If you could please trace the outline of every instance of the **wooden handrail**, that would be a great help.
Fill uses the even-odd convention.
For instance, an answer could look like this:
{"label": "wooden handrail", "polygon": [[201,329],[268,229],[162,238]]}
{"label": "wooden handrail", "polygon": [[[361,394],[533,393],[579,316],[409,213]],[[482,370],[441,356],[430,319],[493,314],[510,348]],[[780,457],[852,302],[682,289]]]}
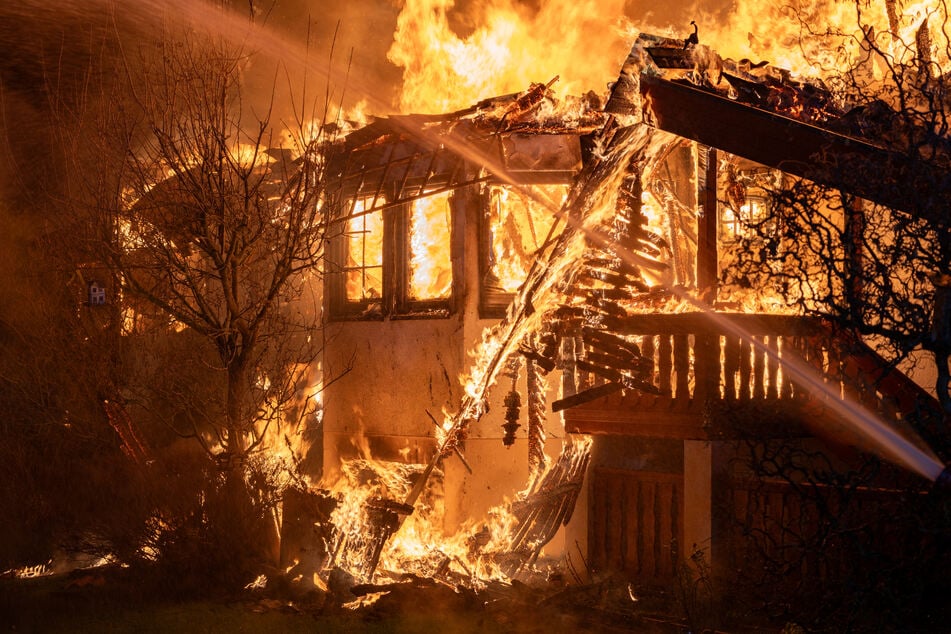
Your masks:
{"label": "wooden handrail", "polygon": [[[651,334],[656,335],[666,334],[670,335],[710,333],[723,333],[724,328],[720,326],[707,313],[691,312],[672,314],[648,313],[631,316],[614,324],[618,333],[633,335]],[[823,331],[823,326],[819,320],[807,317],[788,315],[772,315],[741,313],[718,313],[749,334],[755,336],[777,334],[792,336],[806,336],[815,335]]]}
{"label": "wooden handrail", "polygon": [[[699,313],[634,315],[614,324],[615,332],[640,346],[641,354],[654,362],[645,379],[656,387],[660,395],[654,406],[663,409],[691,408],[700,411],[699,404],[710,401],[744,402],[800,399],[808,397],[809,391],[791,381],[792,372],[783,372],[782,361],[790,358],[813,367],[834,394],[844,393],[860,400],[870,409],[893,421],[922,413],[941,414],[936,400],[907,376],[889,364],[855,335],[835,330],[826,322],[814,318],[783,315],[739,314],[724,315],[730,323]],[[578,376],[577,385],[590,385],[590,376]],[[610,382],[603,390],[606,395],[612,391]],[[649,399],[644,405],[651,408]]]}

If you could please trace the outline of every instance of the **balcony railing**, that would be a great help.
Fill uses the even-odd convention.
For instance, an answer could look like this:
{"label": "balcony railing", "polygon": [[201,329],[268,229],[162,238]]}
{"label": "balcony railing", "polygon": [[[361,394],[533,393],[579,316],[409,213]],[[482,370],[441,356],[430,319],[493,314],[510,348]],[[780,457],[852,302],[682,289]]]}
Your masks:
{"label": "balcony railing", "polygon": [[[621,397],[604,376],[612,374],[589,369],[599,355],[593,353],[565,382],[567,394],[576,393],[563,401],[577,407],[566,415],[570,430],[625,434],[625,422],[650,420],[649,427],[662,435],[693,435],[699,426],[710,426],[718,416],[738,420],[737,412],[746,412],[746,419],[777,417],[788,424],[785,429],[808,411],[810,415],[826,415],[821,405],[830,398],[855,400],[887,420],[898,421],[937,403],[902,373],[894,369],[857,338],[836,333],[816,319],[784,315],[683,313],[639,315],[624,321],[622,334],[637,345],[647,365],[645,377],[656,393],[630,390]],[[807,387],[793,380],[792,364],[814,370]],[[602,397],[586,403],[585,394]]]}

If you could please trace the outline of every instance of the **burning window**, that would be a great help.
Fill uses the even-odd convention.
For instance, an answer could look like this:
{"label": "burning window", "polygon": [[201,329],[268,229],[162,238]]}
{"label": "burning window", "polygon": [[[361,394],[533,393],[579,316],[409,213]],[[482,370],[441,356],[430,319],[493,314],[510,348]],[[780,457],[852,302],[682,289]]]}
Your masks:
{"label": "burning window", "polygon": [[766,233],[773,233],[775,229],[764,224],[771,222],[768,206],[768,193],[777,189],[781,184],[782,176],[780,172],[763,167],[749,167],[738,169],[731,165],[726,172],[726,203],[720,206],[720,216],[719,239],[724,245],[731,245],[745,238]]}
{"label": "burning window", "polygon": [[346,261],[344,267],[344,272],[346,279],[346,302],[378,302],[382,296],[383,270],[383,223],[382,212],[366,213],[368,203],[366,199],[355,201],[352,217],[348,219],[344,237],[346,244]]}
{"label": "burning window", "polygon": [[413,202],[409,211],[410,245],[408,260],[408,299],[419,301],[449,299],[452,290],[451,243],[451,211],[448,192],[419,199]]}
{"label": "burning window", "polygon": [[505,308],[524,281],[537,252],[545,243],[556,217],[555,210],[560,208],[567,195],[568,186],[561,184],[514,188],[505,186],[493,186],[488,189],[484,228],[482,308],[484,313],[492,313]]}
{"label": "burning window", "polygon": [[765,220],[767,202],[764,196],[756,195],[747,195],[745,201],[735,209],[728,207],[723,207],[721,211],[720,224],[720,239],[726,244],[730,244],[739,240],[748,233],[748,226],[761,224]]}
{"label": "burning window", "polygon": [[395,204],[371,197],[351,201],[352,211],[344,222],[345,228],[332,242],[329,252],[331,265],[328,276],[328,293],[331,316],[335,318],[380,318],[393,315],[440,316],[447,315],[452,294],[452,266],[451,249],[452,207],[450,193],[442,193],[423,197],[404,204]]}
{"label": "burning window", "polygon": [[802,235],[785,235],[779,220],[783,213],[771,195],[783,186],[783,174],[779,171],[732,156],[722,173],[725,180],[722,191],[725,195],[719,206],[718,239],[720,243],[718,305],[723,308],[756,312],[787,311],[791,288],[788,283],[787,256],[792,241],[802,239]]}

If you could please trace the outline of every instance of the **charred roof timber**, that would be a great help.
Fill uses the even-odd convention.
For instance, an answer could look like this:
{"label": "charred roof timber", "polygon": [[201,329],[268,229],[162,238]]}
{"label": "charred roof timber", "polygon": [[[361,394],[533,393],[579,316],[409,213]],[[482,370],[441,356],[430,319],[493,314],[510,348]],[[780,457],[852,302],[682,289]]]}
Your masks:
{"label": "charred roof timber", "polygon": [[[604,124],[604,115],[597,100],[587,97],[570,104],[555,104],[546,84],[535,84],[521,95],[507,95],[485,100],[469,108],[445,115],[396,115],[377,120],[347,136],[332,154],[329,163],[329,190],[340,199],[362,197],[374,199],[365,211],[402,204],[417,198],[479,182],[563,183],[570,181],[582,166],[581,136],[592,132]],[[539,115],[539,108],[546,103],[552,107],[552,116]],[[558,106],[572,108],[570,116]]]}
{"label": "charred roof timber", "polygon": [[937,147],[938,155],[931,161],[886,147],[878,134],[874,140],[866,134],[869,127],[894,129],[896,117],[886,108],[856,108],[848,112],[838,111],[832,104],[832,95],[819,84],[793,80],[789,72],[760,64],[723,60],[704,46],[684,50],[683,41],[643,35],[639,38],[605,109],[614,114],[642,116],[644,122],[654,127],[795,175],[854,194],[865,199],[927,219],[936,217],[951,186],[951,148]]}

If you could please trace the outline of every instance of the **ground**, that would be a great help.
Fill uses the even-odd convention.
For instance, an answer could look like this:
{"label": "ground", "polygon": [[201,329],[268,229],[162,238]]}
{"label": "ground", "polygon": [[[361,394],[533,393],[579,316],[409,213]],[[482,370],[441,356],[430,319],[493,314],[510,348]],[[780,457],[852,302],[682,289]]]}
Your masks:
{"label": "ground", "polygon": [[298,595],[294,601],[263,591],[250,591],[225,599],[162,599],[153,593],[142,592],[128,576],[116,571],[94,572],[27,579],[0,579],[0,632],[187,632],[234,633],[353,632],[411,634],[490,632],[523,634],[561,632],[684,632],[687,628],[681,623],[638,614],[616,598],[627,591],[621,587],[612,594],[599,585],[555,593],[523,587],[508,587],[504,592],[488,591],[481,593],[463,592],[427,580],[401,585],[369,606],[351,610],[332,605],[323,594]]}

